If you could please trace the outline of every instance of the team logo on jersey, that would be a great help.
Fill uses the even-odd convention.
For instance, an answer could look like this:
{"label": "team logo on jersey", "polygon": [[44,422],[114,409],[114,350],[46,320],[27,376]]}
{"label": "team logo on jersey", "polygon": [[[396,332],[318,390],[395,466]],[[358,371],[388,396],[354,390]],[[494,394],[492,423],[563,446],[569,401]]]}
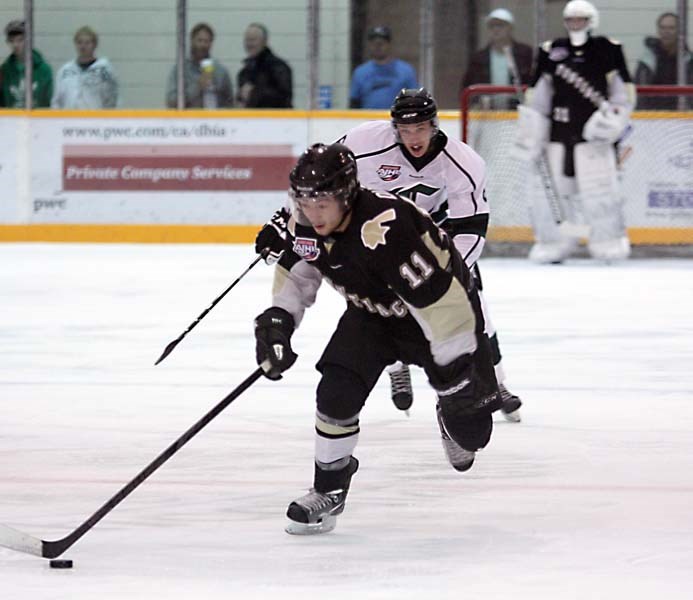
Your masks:
{"label": "team logo on jersey", "polygon": [[390,228],[385,223],[396,219],[396,214],[394,209],[389,209],[384,211],[372,219],[365,222],[361,229],[361,236],[363,244],[371,250],[375,250],[378,245],[386,245],[386,241],[385,237]]}
{"label": "team logo on jersey", "polygon": [[565,59],[569,56],[569,50],[564,47],[557,47],[551,49],[549,53],[549,59],[555,62],[559,62]]}
{"label": "team logo on jersey", "polygon": [[418,183],[407,186],[397,187],[390,190],[393,193],[411,200],[416,203],[418,194],[429,197],[435,195],[441,188],[437,187],[433,187],[424,183]]}
{"label": "team logo on jersey", "polygon": [[320,251],[316,239],[309,238],[297,237],[294,242],[293,251],[304,260],[309,261],[313,261],[317,259],[320,253]]}
{"label": "team logo on jersey", "polygon": [[401,171],[401,166],[397,165],[387,165],[383,164],[378,168],[376,172],[380,179],[386,182],[395,180],[400,177]]}
{"label": "team logo on jersey", "polygon": [[556,66],[555,75],[563,80],[577,91],[586,99],[593,103],[596,106],[601,106],[607,99],[585,79],[576,72],[568,67],[564,63]]}

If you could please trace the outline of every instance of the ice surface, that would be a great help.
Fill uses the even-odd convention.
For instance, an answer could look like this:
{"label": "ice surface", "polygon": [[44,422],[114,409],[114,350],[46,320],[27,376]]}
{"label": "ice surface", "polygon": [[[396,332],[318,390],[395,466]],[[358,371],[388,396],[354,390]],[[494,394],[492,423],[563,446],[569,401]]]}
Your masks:
{"label": "ice surface", "polygon": [[[0,598],[81,599],[378,598],[688,600],[693,596],[693,265],[687,260],[637,260],[609,267],[581,259],[562,266],[537,266],[520,259],[488,259],[481,262],[487,295],[499,332],[510,389],[525,400],[519,426],[497,420],[493,439],[469,473],[459,474],[446,464],[435,423],[434,400],[421,371],[414,370],[415,402],[409,420],[391,405],[386,376],[380,381],[362,414],[362,432],[357,454],[362,464],[334,533],[298,539],[283,533],[285,506],[309,487],[312,478],[314,365],[342,309],[343,299],[324,288],[294,339],[300,359],[282,382],[259,381],[63,556],[76,562],[72,571],[49,570],[46,560],[0,548]],[[255,369],[252,318],[269,303],[271,269],[260,263],[188,336],[160,366],[152,366],[162,351],[255,258],[249,246],[2,244],[0,250],[0,521],[42,539],[59,539],[80,524],[176,438]]]}

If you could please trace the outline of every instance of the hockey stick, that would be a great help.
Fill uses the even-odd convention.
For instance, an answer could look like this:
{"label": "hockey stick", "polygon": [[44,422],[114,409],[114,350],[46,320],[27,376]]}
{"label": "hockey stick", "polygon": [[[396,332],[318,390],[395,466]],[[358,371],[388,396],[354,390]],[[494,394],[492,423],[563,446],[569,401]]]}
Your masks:
{"label": "hockey stick", "polygon": [[[569,237],[588,237],[590,232],[589,225],[578,224],[568,221],[564,217],[559,195],[549,167],[546,150],[544,149],[534,163],[540,176],[545,195],[554,221],[562,232]],[[510,46],[504,46],[503,51],[509,67],[518,100],[523,103],[524,97],[519,70],[512,54]]]}
{"label": "hockey stick", "polygon": [[151,475],[230,404],[264,374],[264,368],[260,366],[221,401],[176,440],[134,478],[78,527],[64,538],[53,541],[45,541],[0,523],[0,545],[13,550],[45,558],[52,559],[61,555],[74,544]]}
{"label": "hockey stick", "polygon": [[269,249],[265,248],[260,254],[246,269],[243,273],[214,300],[207,309],[204,310],[183,332],[180,336],[168,344],[161,355],[155,363],[155,366],[162,362],[175,348],[183,339],[225,296],[259,261],[265,258],[269,253]]}

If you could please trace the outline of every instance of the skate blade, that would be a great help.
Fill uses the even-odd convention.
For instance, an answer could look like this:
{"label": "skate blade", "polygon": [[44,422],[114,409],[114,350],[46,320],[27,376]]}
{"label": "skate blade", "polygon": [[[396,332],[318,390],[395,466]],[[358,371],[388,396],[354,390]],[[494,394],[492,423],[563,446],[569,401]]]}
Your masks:
{"label": "skate blade", "polygon": [[512,412],[508,413],[506,413],[501,411],[506,421],[513,423],[517,423],[521,422],[521,417],[519,409]]}
{"label": "skate blade", "polygon": [[295,535],[314,535],[331,532],[335,528],[336,524],[336,516],[331,515],[324,517],[319,523],[303,523],[294,521],[289,519],[285,528],[285,530],[288,534]]}

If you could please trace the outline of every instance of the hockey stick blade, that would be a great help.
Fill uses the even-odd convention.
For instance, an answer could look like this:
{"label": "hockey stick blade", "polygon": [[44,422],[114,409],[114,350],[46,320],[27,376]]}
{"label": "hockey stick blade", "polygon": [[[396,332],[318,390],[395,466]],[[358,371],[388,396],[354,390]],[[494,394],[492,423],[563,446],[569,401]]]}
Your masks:
{"label": "hockey stick blade", "polygon": [[38,556],[43,556],[43,542],[39,539],[14,529],[6,525],[0,524],[0,546],[2,546],[17,551]]}
{"label": "hockey stick blade", "polygon": [[186,431],[137,475],[76,529],[62,539],[51,541],[42,540],[0,523],[0,546],[16,551],[41,557],[51,559],[59,557],[99,522],[162,465],[257,380],[271,367],[267,360],[222,400]]}
{"label": "hockey stick blade", "polygon": [[159,364],[174,350],[177,345],[182,339],[182,337],[175,340],[174,340],[168,344],[161,355],[155,363],[154,362],[155,366]]}
{"label": "hockey stick blade", "polygon": [[202,312],[183,332],[180,336],[168,344],[158,359],[154,364],[155,366],[161,363],[176,347],[185,337],[225,296],[231,289],[237,285],[246,274],[261,260],[265,259],[269,253],[269,249],[264,249],[258,256],[235,281],[231,284],[211,303],[209,307]]}

